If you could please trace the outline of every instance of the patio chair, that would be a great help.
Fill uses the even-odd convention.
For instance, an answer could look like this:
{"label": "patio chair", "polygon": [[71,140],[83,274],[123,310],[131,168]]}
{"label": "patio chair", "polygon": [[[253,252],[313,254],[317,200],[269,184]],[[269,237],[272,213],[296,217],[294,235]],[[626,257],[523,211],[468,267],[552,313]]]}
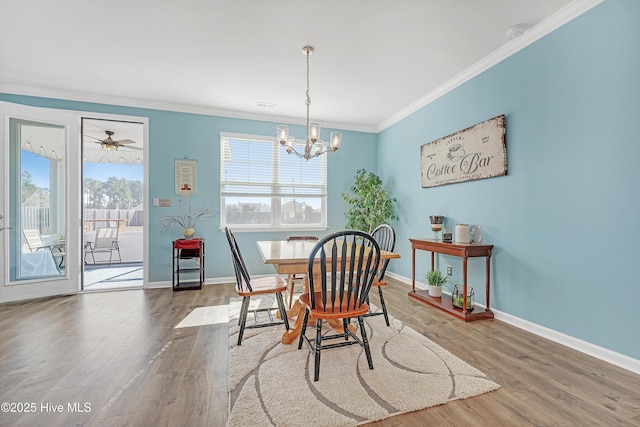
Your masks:
{"label": "patio chair", "polygon": [[[381,250],[392,252],[394,251],[396,238],[394,229],[389,224],[381,224],[373,230],[372,234],[371,234],[378,244]],[[387,310],[384,299],[382,290],[387,284],[384,278],[388,264],[390,260],[387,259],[382,262],[375,280],[372,285],[374,287],[378,289],[379,296],[382,312],[368,312],[364,317],[379,315],[384,315],[385,321],[387,326],[390,326]]]}
{"label": "patio chair", "polygon": [[[287,281],[287,291],[289,295],[289,299],[288,306],[290,309],[292,306],[295,283],[298,282],[304,283],[306,275],[304,274],[288,274]],[[310,236],[306,236],[287,236],[287,241],[318,241],[318,237],[309,235]]]}
{"label": "patio chair", "polygon": [[35,252],[41,250],[49,250],[53,256],[59,271],[61,269],[64,259],[65,253],[64,246],[56,245],[46,245],[43,240],[40,231],[37,229],[23,229],[22,233],[30,252]]}
{"label": "patio chair", "polygon": [[109,257],[108,264],[110,265],[113,261],[113,255],[116,251],[118,258],[117,262],[122,262],[120,252],[118,240],[119,234],[119,227],[106,227],[102,228],[96,228],[95,239],[93,242],[86,242],[84,249],[85,252],[84,257],[84,263],[88,265],[87,256],[90,254],[94,265],[96,264],[95,255],[97,253],[109,253]]}
{"label": "patio chair", "polygon": [[[371,286],[376,277],[380,258],[380,249],[373,237],[366,233],[354,230],[345,230],[330,234],[319,241],[310,253],[308,267],[309,292],[302,295],[299,299],[305,310],[298,350],[304,341],[314,357],[314,381],[318,381],[322,350],[357,344],[363,347],[368,363],[369,369],[374,369],[363,317],[370,309],[366,302]],[[342,332],[322,334],[323,321],[342,320]],[[316,320],[316,334],[313,343],[305,334],[310,315]],[[351,329],[348,321],[353,318],[357,318],[361,339]],[[327,340],[337,340],[331,344],[322,344]]]}
{"label": "patio chair", "polygon": [[[240,327],[237,344],[240,347],[245,329],[258,328],[284,324],[287,331],[289,330],[289,324],[282,294],[286,289],[286,281],[278,275],[271,275],[253,279],[250,276],[242,256],[234,235],[228,227],[224,227],[231,253],[236,277],[236,292],[242,298],[242,302],[238,324]],[[250,325],[246,325],[247,314],[248,314],[251,297],[256,295],[275,294],[280,315],[282,320],[278,321],[273,318],[272,313],[275,309],[274,307],[260,308],[253,310],[255,323]],[[258,313],[266,312],[269,318],[268,322],[259,323]]]}

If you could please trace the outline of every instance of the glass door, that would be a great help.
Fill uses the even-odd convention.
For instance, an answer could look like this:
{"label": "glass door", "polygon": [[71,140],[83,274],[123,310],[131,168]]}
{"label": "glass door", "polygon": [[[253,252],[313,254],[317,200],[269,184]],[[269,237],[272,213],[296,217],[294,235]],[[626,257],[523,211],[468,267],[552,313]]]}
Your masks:
{"label": "glass door", "polygon": [[79,180],[70,178],[80,176],[80,134],[78,118],[68,112],[0,102],[2,147],[3,161],[0,165],[4,196],[0,201],[0,246],[2,250],[0,258],[0,302],[13,301],[78,292],[80,277],[79,249],[80,245],[80,191]]}

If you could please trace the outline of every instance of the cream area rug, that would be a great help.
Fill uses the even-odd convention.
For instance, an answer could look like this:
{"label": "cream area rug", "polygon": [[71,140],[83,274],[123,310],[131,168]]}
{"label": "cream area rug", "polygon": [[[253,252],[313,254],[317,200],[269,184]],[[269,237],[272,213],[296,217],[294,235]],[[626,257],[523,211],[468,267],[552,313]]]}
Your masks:
{"label": "cream area rug", "polygon": [[[364,350],[358,345],[322,350],[319,381],[313,382],[314,360],[305,344],[298,350],[296,341],[290,345],[280,343],[285,326],[251,329],[246,329],[241,346],[237,346],[239,298],[230,302],[228,390],[229,394],[229,426],[353,426],[478,395],[498,389],[499,385],[490,380],[481,372],[396,319],[390,318],[391,327],[386,326],[383,316],[366,317],[365,322],[375,369],[369,370]],[[268,297],[253,302],[260,305],[273,303]],[[307,327],[307,336],[315,336],[315,327]]]}

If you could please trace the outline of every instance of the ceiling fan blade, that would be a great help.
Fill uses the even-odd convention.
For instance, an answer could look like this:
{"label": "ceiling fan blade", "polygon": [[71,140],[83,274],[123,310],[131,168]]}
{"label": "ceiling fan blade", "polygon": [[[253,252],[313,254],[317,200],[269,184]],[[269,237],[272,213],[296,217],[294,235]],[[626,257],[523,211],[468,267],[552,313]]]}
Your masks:
{"label": "ceiling fan blade", "polygon": [[119,145],[130,144],[135,144],[135,141],[128,139],[122,139],[124,140],[119,140],[113,141]]}
{"label": "ceiling fan blade", "polygon": [[143,151],[145,150],[141,147],[138,147],[125,145],[121,147],[128,150]]}

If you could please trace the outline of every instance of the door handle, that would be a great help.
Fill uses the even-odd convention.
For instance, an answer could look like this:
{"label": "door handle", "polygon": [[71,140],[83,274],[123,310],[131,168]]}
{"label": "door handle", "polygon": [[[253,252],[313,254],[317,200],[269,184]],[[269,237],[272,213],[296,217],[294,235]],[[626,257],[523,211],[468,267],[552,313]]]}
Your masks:
{"label": "door handle", "polygon": [[0,231],[2,231],[6,229],[10,229],[13,227],[0,227]]}

